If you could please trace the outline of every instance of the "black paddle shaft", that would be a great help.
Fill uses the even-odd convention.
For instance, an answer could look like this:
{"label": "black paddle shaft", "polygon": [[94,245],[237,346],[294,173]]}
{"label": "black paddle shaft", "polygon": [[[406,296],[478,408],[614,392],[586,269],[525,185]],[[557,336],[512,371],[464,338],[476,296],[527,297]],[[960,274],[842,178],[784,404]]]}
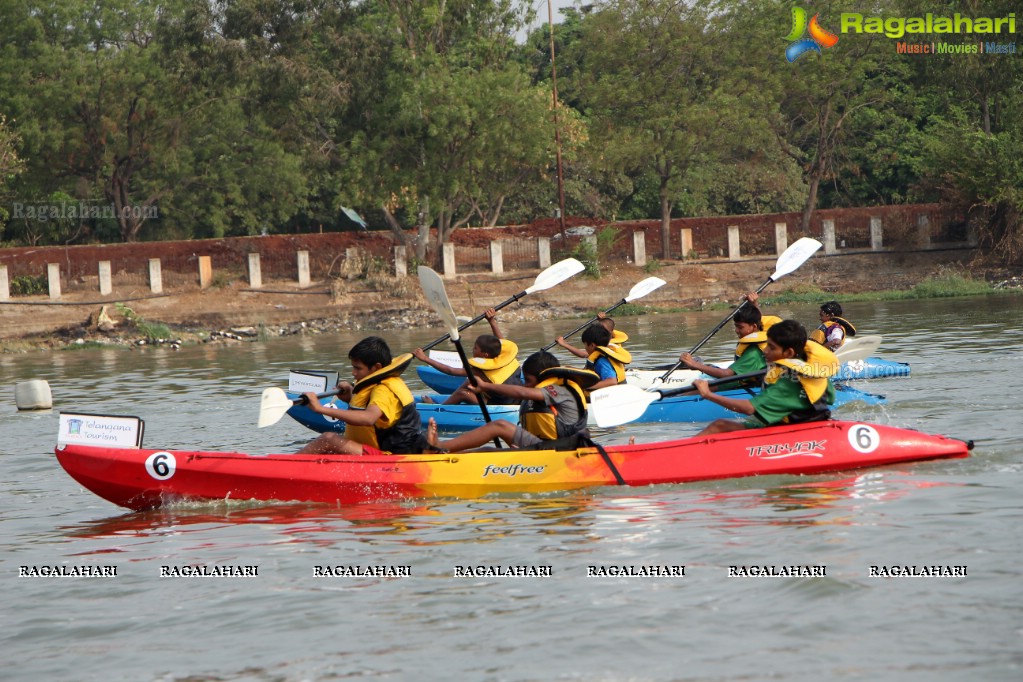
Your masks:
{"label": "black paddle shaft", "polygon": [[[453,340],[462,363],[466,370],[467,378],[469,382],[473,387],[477,387],[478,383],[474,372],[474,368],[470,365],[460,338]],[[486,423],[490,423],[492,419],[486,404],[485,397],[481,392],[477,394],[479,407]],[[502,448],[499,438],[494,437],[494,441],[495,445],[498,449]]]}
{"label": "black paddle shaft", "polygon": [[[688,352],[694,354],[725,326],[726,324],[734,318],[736,314],[748,304],[748,300],[744,299],[741,303],[732,310],[731,313],[720,322],[699,342]],[[680,360],[659,378],[663,381],[666,381],[669,375],[682,366],[682,361]],[[769,278],[755,291],[758,295],[775,279]]]}
{"label": "black paddle shaft", "polygon": [[[584,329],[599,319],[600,318],[594,317],[589,320],[568,333],[563,335],[563,338],[567,338],[572,336],[578,332]],[[605,315],[613,311],[627,302],[624,298],[623,299],[611,307],[604,311]],[[547,352],[558,343],[555,341],[540,349],[544,352]]]}
{"label": "black paddle shaft", "polygon": [[[500,310],[510,304],[528,295],[528,291],[522,291],[494,307],[495,311]],[[474,318],[458,327],[458,331],[460,332],[474,325],[486,317],[486,313],[482,313]],[[451,338],[450,333],[444,335],[427,345],[422,347],[424,351],[428,351],[443,342]],[[463,357],[463,363],[465,362]]]}

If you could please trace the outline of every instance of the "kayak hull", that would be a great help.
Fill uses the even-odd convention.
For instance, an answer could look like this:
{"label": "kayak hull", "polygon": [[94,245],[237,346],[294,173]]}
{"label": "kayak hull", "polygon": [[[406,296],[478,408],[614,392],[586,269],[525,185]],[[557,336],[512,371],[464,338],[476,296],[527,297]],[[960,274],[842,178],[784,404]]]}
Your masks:
{"label": "kayak hull", "polygon": [[[838,374],[833,379],[837,381],[906,377],[910,376],[911,369],[908,363],[897,362],[875,357],[842,363]],[[425,384],[438,393],[447,395],[452,393],[464,383],[465,378],[446,374],[428,365],[417,366],[418,376]],[[626,382],[644,389],[657,385],[662,388],[665,384],[659,380],[666,370],[644,369],[628,369],[626,373]],[[697,370],[679,369],[672,373],[666,383],[668,387],[675,388],[691,384],[694,379],[707,377]]]}
{"label": "kayak hull", "polygon": [[[740,418],[737,414],[694,394],[668,397],[652,402],[634,423],[702,423],[721,418]],[[432,418],[436,420],[439,429],[443,431],[461,431],[473,429],[486,423],[477,405],[447,405],[416,402],[423,427]],[[345,432],[345,423],[314,412],[305,405],[295,405],[286,413],[305,427],[317,432]],[[845,385],[836,385],[836,401],[832,408],[833,412],[849,402],[859,402],[869,405],[882,404],[886,401],[883,396],[867,393]],[[492,420],[502,419],[514,423],[518,423],[519,407],[512,405],[489,405],[488,410]],[[745,390],[721,391],[721,395],[747,400],[752,394]],[[325,397],[321,402],[344,409],[345,403]],[[435,395],[434,399],[440,402],[445,396]],[[595,426],[591,415],[590,426]],[[289,394],[293,399],[298,394]]]}
{"label": "kayak hull", "polygon": [[[177,451],[60,445],[54,450],[59,463],[82,486],[116,505],[141,510],[181,501],[262,500],[315,502],[342,505],[366,502],[440,497],[475,498],[492,493],[533,493],[571,490],[616,484],[615,474],[595,448],[561,451],[494,450],[486,452],[428,455],[367,456],[275,454],[260,456],[231,452]],[[607,446],[606,453],[626,485],[640,486],[759,475],[808,474],[969,455],[967,442],[893,427],[852,422],[829,421],[740,431],[713,436],[644,444]]]}

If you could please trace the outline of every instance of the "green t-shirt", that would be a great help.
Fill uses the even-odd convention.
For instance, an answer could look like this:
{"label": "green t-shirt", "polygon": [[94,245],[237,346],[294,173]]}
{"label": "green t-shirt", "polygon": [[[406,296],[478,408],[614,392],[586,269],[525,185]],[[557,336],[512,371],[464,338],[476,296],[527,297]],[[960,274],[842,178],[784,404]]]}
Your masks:
{"label": "green t-shirt", "polygon": [[[813,407],[802,386],[798,379],[787,375],[780,377],[774,384],[765,384],[763,390],[750,400],[755,410],[754,416],[767,425],[779,424],[792,413],[809,409]],[[828,404],[833,404],[835,397],[835,389],[829,381],[823,400]]]}
{"label": "green t-shirt", "polygon": [[767,364],[762,351],[756,346],[751,346],[729,366],[734,371],[736,375],[759,371],[766,368]]}

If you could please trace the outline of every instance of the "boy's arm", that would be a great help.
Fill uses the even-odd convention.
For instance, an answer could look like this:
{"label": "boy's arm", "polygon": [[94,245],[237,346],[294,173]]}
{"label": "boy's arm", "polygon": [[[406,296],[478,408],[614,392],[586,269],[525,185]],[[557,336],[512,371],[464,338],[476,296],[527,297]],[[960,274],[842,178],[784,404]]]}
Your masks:
{"label": "boy's arm", "polygon": [[476,388],[469,386],[470,390],[474,390],[477,394],[482,391],[501,395],[514,398],[520,400],[531,400],[538,401],[544,399],[544,395],[541,389],[505,384],[494,384],[478,378]]}
{"label": "boy's arm", "polygon": [[413,354],[416,358],[443,373],[454,376],[467,376],[465,369],[457,367],[452,367],[431,358],[424,352],[422,348],[418,348],[413,351]]}
{"label": "boy's arm", "polygon": [[357,410],[333,408],[323,405],[313,392],[308,392],[304,394],[308,401],[309,408],[316,413],[335,418],[348,424],[356,426],[366,426],[373,425],[384,415],[380,407],[373,403],[369,404],[366,409]]}
{"label": "boy's arm", "polygon": [[579,349],[566,342],[563,336],[558,336],[555,343],[574,355],[581,358],[587,358],[588,354],[583,349]]}
{"label": "boy's arm", "polygon": [[760,309],[758,301],[759,301],[759,295],[755,292],[748,292],[743,297],[753,308]]}
{"label": "boy's arm", "polygon": [[735,371],[729,368],[721,368],[698,361],[688,352],[683,352],[680,356],[680,360],[685,367],[696,370],[713,377],[718,378],[723,378],[734,375]]}
{"label": "boy's arm", "polygon": [[503,339],[504,338],[496,321],[496,317],[497,311],[493,307],[486,310],[484,314],[490,325],[493,335],[499,339]]}
{"label": "boy's arm", "polygon": [[701,397],[722,406],[731,411],[748,415],[754,415],[755,409],[749,400],[733,398],[713,393],[708,385],[706,380],[698,379],[693,382],[693,386],[696,387]]}

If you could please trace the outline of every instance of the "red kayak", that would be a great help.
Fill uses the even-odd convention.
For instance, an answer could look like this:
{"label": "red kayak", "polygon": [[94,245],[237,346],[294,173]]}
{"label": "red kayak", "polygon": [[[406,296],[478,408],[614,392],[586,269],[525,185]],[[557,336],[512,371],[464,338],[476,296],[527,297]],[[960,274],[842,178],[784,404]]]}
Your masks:
{"label": "red kayak", "polygon": [[966,457],[973,443],[889,426],[839,421],[813,423],[757,429],[657,443],[580,448],[572,450],[499,450],[445,454],[370,456],[275,454],[261,456],[229,452],[179,451],[58,444],[55,453],[62,467],[84,487],[114,504],[139,510],[184,500],[269,500],[318,502],[344,505],[372,501],[445,497],[474,498],[490,493],[549,492],[618,484],[640,486],[759,475],[810,474],[933,459]]}

